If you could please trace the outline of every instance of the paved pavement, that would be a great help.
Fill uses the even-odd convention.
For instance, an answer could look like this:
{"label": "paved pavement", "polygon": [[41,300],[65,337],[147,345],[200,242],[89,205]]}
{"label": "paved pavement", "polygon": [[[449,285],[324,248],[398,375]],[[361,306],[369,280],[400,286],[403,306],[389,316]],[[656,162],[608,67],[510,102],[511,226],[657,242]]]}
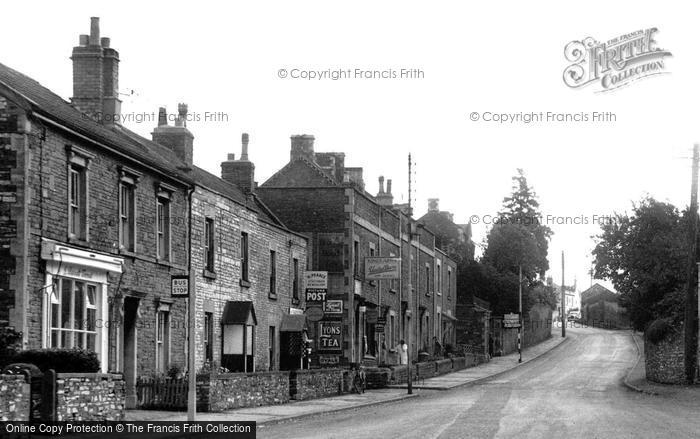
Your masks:
{"label": "paved pavement", "polygon": [[[444,375],[430,378],[413,383],[413,388],[419,389],[438,390],[446,390],[461,386],[473,384],[500,374],[529,362],[548,352],[568,340],[560,336],[560,334],[555,334],[552,338],[533,347],[524,349],[522,353],[522,363],[518,363],[519,354],[517,352],[506,356],[496,357],[492,358],[490,362],[474,367]],[[391,387],[406,389],[406,384],[391,386]]]}
{"label": "paved pavement", "polygon": [[383,405],[348,410],[316,417],[289,420],[281,423],[263,424],[258,427],[258,438],[420,438],[511,437],[520,439],[548,437],[599,438],[615,437],[644,438],[670,437],[679,438],[696,438],[700,429],[700,399],[661,395],[653,395],[632,391],[623,385],[623,380],[637,361],[638,353],[629,331],[617,331],[592,328],[571,328],[566,331],[569,341],[521,366],[466,386],[458,386],[446,391],[420,390],[419,397]]}
{"label": "paved pavement", "polygon": [[[237,409],[219,413],[200,413],[197,418],[212,421],[234,420],[239,421],[256,421],[261,424],[318,415],[325,415],[343,410],[356,409],[381,404],[393,402],[420,395],[422,389],[444,390],[459,386],[471,384],[504,372],[518,366],[518,353],[494,358],[488,363],[453,373],[427,379],[423,382],[415,384],[413,395],[407,395],[406,386],[396,386],[392,388],[371,390],[362,395],[350,394],[314,400],[291,402],[287,404]],[[174,411],[128,410],[126,418],[131,421],[146,420],[160,420],[164,421],[187,420],[186,413]],[[558,335],[534,347],[523,350],[523,365],[566,341]]]}

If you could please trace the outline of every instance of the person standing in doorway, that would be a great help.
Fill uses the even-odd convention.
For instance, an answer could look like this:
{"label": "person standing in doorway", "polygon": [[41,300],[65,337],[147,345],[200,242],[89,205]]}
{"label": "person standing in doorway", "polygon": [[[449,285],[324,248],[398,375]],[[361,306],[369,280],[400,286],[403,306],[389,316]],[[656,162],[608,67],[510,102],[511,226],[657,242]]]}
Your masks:
{"label": "person standing in doorway", "polygon": [[399,345],[397,347],[397,351],[399,355],[399,363],[400,365],[404,365],[408,364],[408,347],[404,340],[403,339],[399,341]]}

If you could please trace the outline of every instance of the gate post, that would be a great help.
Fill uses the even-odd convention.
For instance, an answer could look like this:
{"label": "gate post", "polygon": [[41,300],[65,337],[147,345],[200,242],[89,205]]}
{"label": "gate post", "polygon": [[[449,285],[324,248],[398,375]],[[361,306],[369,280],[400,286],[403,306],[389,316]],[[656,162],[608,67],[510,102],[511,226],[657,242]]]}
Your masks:
{"label": "gate post", "polygon": [[56,421],[56,406],[57,398],[56,373],[54,369],[50,369],[45,372],[42,379],[41,392],[41,404],[40,408],[41,412],[41,421]]}

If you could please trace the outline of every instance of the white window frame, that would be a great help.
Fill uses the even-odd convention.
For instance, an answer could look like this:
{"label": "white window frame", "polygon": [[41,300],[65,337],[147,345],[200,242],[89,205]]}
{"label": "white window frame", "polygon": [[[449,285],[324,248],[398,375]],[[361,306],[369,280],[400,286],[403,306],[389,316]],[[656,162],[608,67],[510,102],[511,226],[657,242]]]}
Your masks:
{"label": "white window frame", "polygon": [[[155,368],[157,372],[167,373],[170,366],[171,358],[171,320],[170,305],[161,303],[156,310],[155,332],[156,356],[155,354],[156,363]],[[166,317],[167,321],[163,323],[163,317]],[[163,325],[162,330],[162,336],[161,333],[161,324]]]}
{"label": "white window frame", "polygon": [[[156,247],[157,259],[164,261],[171,261],[171,202],[170,197],[162,193],[158,193],[156,200]],[[161,217],[161,208],[163,214]]]}

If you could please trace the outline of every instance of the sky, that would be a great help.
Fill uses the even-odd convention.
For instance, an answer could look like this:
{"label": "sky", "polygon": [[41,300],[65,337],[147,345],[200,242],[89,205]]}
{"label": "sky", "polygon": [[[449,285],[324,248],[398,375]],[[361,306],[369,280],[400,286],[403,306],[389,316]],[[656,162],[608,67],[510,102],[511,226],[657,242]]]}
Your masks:
{"label": "sky", "polygon": [[[426,211],[428,198],[440,198],[440,209],[452,212],[459,223],[473,222],[474,240],[481,244],[518,168],[522,168],[538,196],[546,223],[554,230],[549,255],[551,274],[558,284],[561,280],[561,252],[565,252],[567,285],[575,278],[580,289],[590,286],[591,253],[601,217],[628,210],[646,194],[684,208],[690,199],[690,158],[692,145],[698,141],[700,65],[696,9],[657,2],[588,2],[571,6],[533,2],[430,2],[398,1],[337,3],[324,1],[294,2],[34,2],[3,4],[3,41],[0,45],[0,61],[39,81],[67,100],[72,94],[72,66],[69,56],[80,35],[89,33],[91,15],[101,18],[101,33],[120,54],[120,82],[126,126],[148,138],[156,123],[154,116],[161,105],[174,114],[180,101],[188,104],[192,118],[187,127],[195,134],[194,163],[218,175],[228,153],[240,154],[240,133],[250,133],[250,157],[256,164],[256,180],[261,183],[289,161],[290,134],[314,134],[316,151],[345,151],[347,166],[363,166],[366,189],[375,194],[379,175],[392,179],[395,202],[407,202],[407,155],[414,158],[414,195],[417,217]],[[568,64],[563,52],[568,42],[591,37],[602,42],[638,30],[656,27],[656,45],[673,53],[665,59],[665,72],[610,92],[596,93],[592,87],[568,88],[561,77]],[[593,122],[496,123],[488,114],[611,112],[615,120]],[[357,71],[422,72],[411,78],[351,77],[335,80],[294,77],[320,71]]]}

